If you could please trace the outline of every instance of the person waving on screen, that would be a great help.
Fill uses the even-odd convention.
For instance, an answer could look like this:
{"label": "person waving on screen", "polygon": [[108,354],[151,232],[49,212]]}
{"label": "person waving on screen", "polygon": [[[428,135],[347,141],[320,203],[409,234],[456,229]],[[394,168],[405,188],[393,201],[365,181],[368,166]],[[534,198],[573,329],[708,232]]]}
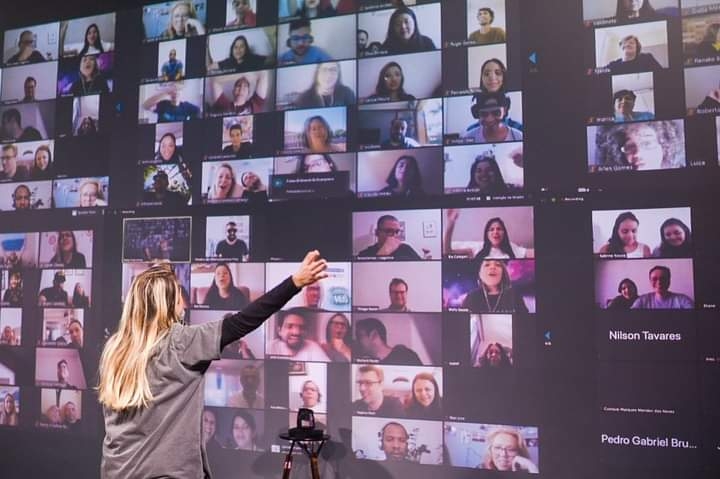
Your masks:
{"label": "person waving on screen", "polygon": [[307,253],[297,271],[273,289],[237,313],[220,320],[192,326],[183,325],[184,308],[180,286],[169,264],[154,265],[136,277],[132,284],[122,312],[117,332],[108,339],[101,357],[99,371],[99,400],[104,409],[105,431],[101,469],[101,478],[112,478],[183,477],[212,477],[202,439],[202,420],[204,397],[204,375],[213,360],[219,359],[223,349],[261,325],[268,317],[277,311],[304,287],[327,277],[327,263],[316,249]]}

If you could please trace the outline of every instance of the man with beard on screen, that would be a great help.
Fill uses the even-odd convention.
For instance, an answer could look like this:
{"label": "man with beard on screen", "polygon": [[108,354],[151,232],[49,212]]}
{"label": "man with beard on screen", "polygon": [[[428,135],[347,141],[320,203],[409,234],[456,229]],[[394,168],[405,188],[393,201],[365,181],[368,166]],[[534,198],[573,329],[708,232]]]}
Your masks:
{"label": "man with beard on screen", "polygon": [[249,252],[247,245],[242,239],[237,238],[237,224],[231,221],[226,224],[225,230],[226,232],[226,238],[218,242],[215,251],[215,255],[222,258],[236,258],[242,261],[245,261]]}
{"label": "man with beard on screen", "polygon": [[327,356],[319,344],[312,340],[306,339],[307,329],[307,311],[303,308],[293,308],[286,311],[279,312],[276,317],[276,326],[277,338],[271,342],[268,354],[275,356],[286,356],[298,361],[329,361]]}
{"label": "man with beard on screen", "polygon": [[419,147],[420,145],[416,140],[407,136],[406,135],[408,129],[408,125],[407,121],[401,118],[396,118],[391,121],[390,130],[390,138],[381,144],[382,148],[403,148],[403,149]]}

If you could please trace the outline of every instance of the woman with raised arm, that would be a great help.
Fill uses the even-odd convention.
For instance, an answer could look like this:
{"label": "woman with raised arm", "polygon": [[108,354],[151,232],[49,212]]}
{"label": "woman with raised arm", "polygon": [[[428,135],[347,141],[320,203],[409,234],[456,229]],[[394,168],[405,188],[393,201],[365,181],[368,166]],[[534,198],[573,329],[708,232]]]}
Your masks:
{"label": "woman with raised arm", "polygon": [[118,329],[107,341],[100,360],[98,394],[104,410],[105,428],[101,469],[101,478],[136,477],[163,477],[183,471],[183,477],[211,477],[202,436],[202,418],[204,399],[204,375],[213,360],[219,359],[223,349],[261,325],[268,317],[276,312],[304,287],[326,277],[327,263],[316,250],[308,252],[296,273],[239,312],[226,318],[198,325],[186,326],[182,323],[184,311],[180,286],[168,263],[155,265],[136,277],[125,302]]}

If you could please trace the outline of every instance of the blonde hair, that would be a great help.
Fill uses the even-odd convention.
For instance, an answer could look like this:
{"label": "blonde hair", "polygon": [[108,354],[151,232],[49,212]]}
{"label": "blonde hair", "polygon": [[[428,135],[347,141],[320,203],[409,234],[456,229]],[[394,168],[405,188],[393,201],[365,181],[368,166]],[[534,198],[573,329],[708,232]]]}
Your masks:
{"label": "blonde hair", "polygon": [[108,339],[101,357],[99,371],[99,400],[102,405],[116,411],[147,407],[153,398],[147,375],[147,367],[156,351],[156,347],[166,336],[173,323],[180,320],[176,306],[176,302],[181,296],[180,288],[168,263],[153,266],[136,277],[131,286],[125,302],[117,331]]}

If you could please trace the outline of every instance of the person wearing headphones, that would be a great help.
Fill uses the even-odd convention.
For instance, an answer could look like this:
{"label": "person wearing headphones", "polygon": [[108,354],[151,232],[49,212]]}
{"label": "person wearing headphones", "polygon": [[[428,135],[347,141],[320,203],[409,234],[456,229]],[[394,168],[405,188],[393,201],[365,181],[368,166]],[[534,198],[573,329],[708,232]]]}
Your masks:
{"label": "person wearing headphones", "polygon": [[285,45],[290,49],[280,56],[279,61],[279,65],[294,64],[303,64],[325,62],[333,60],[331,56],[322,49],[313,45],[314,39],[312,33],[310,20],[306,19],[300,19],[289,22],[289,36]]}
{"label": "person wearing headphones", "polygon": [[505,122],[508,116],[511,102],[509,97],[505,93],[499,92],[481,92],[473,95],[473,102],[471,106],[471,113],[473,117],[479,120],[479,124],[475,127],[463,133],[463,138],[471,139],[479,143],[492,143],[508,141],[519,141],[523,139],[523,135],[521,131],[515,128],[508,126]]}
{"label": "person wearing headphones", "polygon": [[408,461],[409,449],[408,444],[409,436],[408,432],[402,424],[393,421],[385,424],[379,433],[380,439],[380,450],[384,452],[387,461]]}

